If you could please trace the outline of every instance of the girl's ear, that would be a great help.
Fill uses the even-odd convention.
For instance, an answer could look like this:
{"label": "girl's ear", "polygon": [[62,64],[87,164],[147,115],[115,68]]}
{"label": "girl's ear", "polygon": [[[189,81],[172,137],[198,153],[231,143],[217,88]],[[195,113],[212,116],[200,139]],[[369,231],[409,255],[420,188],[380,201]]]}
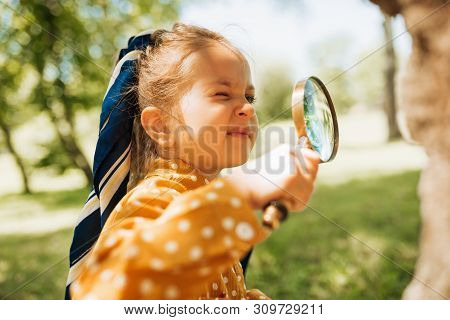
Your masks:
{"label": "girl's ear", "polygon": [[171,137],[169,128],[167,126],[161,111],[160,109],[152,106],[148,106],[143,109],[141,113],[141,124],[146,132],[152,140],[156,141],[161,147],[166,148],[172,147],[174,143],[173,138]]}

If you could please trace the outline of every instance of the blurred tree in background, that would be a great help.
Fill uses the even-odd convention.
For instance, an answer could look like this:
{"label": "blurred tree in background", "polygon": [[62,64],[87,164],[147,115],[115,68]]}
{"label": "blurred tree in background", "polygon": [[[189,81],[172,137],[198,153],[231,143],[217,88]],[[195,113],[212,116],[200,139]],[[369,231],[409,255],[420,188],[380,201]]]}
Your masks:
{"label": "blurred tree in background", "polygon": [[[369,57],[368,59],[349,72],[352,78],[352,84],[351,88],[354,97],[357,102],[373,109],[378,109],[382,108],[384,93],[384,83],[383,72],[385,61],[385,57],[382,52],[378,52]],[[365,50],[357,57],[358,61],[368,56],[373,51],[367,51]]]}
{"label": "blurred tree in background", "polygon": [[397,111],[395,78],[397,66],[396,60],[396,56],[393,43],[392,22],[393,18],[387,14],[383,13],[384,20],[383,21],[383,27],[386,46],[385,50],[385,60],[384,77],[385,91],[383,107],[387,118],[388,128],[388,140],[394,140],[401,137],[399,128],[397,124],[396,115]]}
{"label": "blurred tree in background", "polygon": [[[0,40],[1,120],[2,144],[14,158],[22,175],[24,191],[28,191],[27,168],[29,161],[36,167],[54,168],[59,174],[70,168],[82,169],[87,183],[92,179],[89,161],[83,153],[75,127],[77,112],[100,107],[102,97],[107,86],[118,49],[124,46],[129,36],[146,29],[164,27],[177,19],[182,0],[172,1],[103,1],[84,0],[76,2],[66,1],[44,0],[39,2],[21,1],[11,1],[0,4]],[[395,137],[395,104],[393,81],[395,74],[395,57],[393,47],[372,56],[347,73],[345,68],[352,64],[348,60],[348,49],[353,40],[344,34],[339,36],[320,40],[311,48],[310,55],[315,72],[329,87],[338,112],[345,113],[356,103],[385,109],[390,129]],[[278,62],[267,68],[261,76],[257,105],[261,123],[290,118],[290,100],[294,80],[290,66]],[[42,145],[43,152],[37,160],[22,159],[20,153],[15,149],[13,135],[15,128],[43,113],[51,120],[53,137]],[[386,22],[384,26],[386,39],[393,36],[387,28],[391,25]],[[289,0],[282,5],[294,6]],[[366,56],[370,51],[363,51],[361,57]]]}
{"label": "blurred tree in background", "polygon": [[[348,52],[353,40],[345,34],[319,40],[311,48],[309,53],[310,61],[314,67],[314,74],[324,81],[332,96],[334,104],[338,112],[342,114],[349,112],[350,108],[356,105],[360,105],[369,108],[383,110],[386,116],[389,140],[395,139],[400,136],[396,120],[396,104],[395,81],[397,60],[392,41],[392,18],[384,16],[382,28],[384,36],[382,47],[375,47],[362,50],[355,60],[349,60]],[[269,122],[291,118],[290,110],[292,89],[294,84],[294,78],[291,72],[292,68],[288,65],[278,62],[267,66],[259,77],[259,81],[256,107],[262,127]]]}
{"label": "blurred tree in background", "polygon": [[[82,169],[87,182],[91,182],[91,168],[78,143],[74,123],[76,112],[99,106],[110,76],[114,59],[119,48],[125,45],[127,38],[133,34],[152,27],[161,27],[165,22],[177,20],[179,6],[179,1],[89,1],[65,1],[46,0],[42,1],[12,1],[1,4],[0,59],[0,70],[2,85],[8,87],[2,89],[2,126],[8,151],[13,154],[20,168],[25,167],[7,138],[16,125],[23,124],[28,118],[16,116],[20,108],[36,114],[44,113],[50,118],[55,133],[54,139],[45,144],[46,152],[40,160],[35,163],[36,167],[51,166],[62,172],[71,167]],[[16,97],[22,86],[32,86],[25,97]]]}
{"label": "blurred tree in background", "polygon": [[293,82],[288,65],[278,64],[265,69],[261,77],[260,84],[258,88],[256,108],[260,122],[262,126],[267,122],[291,118],[291,97],[293,86]]}
{"label": "blurred tree in background", "polygon": [[311,48],[310,53],[311,60],[314,64],[316,68],[315,75],[322,79],[332,94],[334,105],[338,111],[343,113],[348,111],[357,101],[352,88],[353,83],[349,74],[343,75],[345,67],[350,64],[346,61],[347,55],[347,48],[351,43],[351,39],[344,35],[340,35],[342,36],[323,39],[317,42],[316,45]]}
{"label": "blurred tree in background", "polygon": [[448,248],[449,238],[450,203],[449,192],[450,170],[450,141],[448,133],[448,127],[450,116],[449,100],[450,66],[450,28],[448,16],[448,1],[444,0],[421,1],[397,0],[393,1],[381,0],[370,0],[389,16],[402,15],[412,39],[412,50],[407,67],[400,82],[402,99],[399,107],[404,113],[407,126],[412,138],[425,149],[428,157],[427,165],[421,173],[418,191],[421,202],[421,212],[420,255],[417,261],[415,275],[403,294],[404,299],[447,299],[450,295],[450,252]]}
{"label": "blurred tree in background", "polygon": [[27,167],[26,161],[21,156],[17,150],[12,135],[12,131],[22,120],[30,116],[30,112],[26,113],[27,109],[23,108],[8,108],[8,106],[15,105],[21,105],[25,102],[20,100],[23,95],[21,95],[19,89],[24,79],[25,72],[23,70],[19,61],[12,55],[7,61],[5,58],[6,54],[2,54],[0,57],[0,66],[1,70],[0,75],[0,128],[2,139],[0,142],[0,146],[4,145],[7,152],[9,152],[13,157],[19,169],[23,185],[23,193],[31,193],[29,185]]}

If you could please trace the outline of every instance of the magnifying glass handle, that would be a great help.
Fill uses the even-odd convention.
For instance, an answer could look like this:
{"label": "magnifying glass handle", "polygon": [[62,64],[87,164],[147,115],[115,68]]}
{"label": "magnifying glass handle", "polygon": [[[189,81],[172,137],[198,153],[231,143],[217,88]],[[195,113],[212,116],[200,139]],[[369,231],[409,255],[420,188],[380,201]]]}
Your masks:
{"label": "magnifying glass handle", "polygon": [[288,215],[288,210],[286,206],[281,202],[277,200],[273,200],[265,204],[263,208],[263,225],[268,228],[272,231],[278,228],[281,222],[287,219]]}

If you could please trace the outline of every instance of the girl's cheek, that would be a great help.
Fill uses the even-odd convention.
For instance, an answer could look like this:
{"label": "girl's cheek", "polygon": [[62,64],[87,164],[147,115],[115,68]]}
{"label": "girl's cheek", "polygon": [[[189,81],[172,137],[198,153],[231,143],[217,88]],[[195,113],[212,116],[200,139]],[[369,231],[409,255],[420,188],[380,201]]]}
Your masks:
{"label": "girl's cheek", "polygon": [[250,126],[252,131],[254,135],[254,136],[255,141],[257,137],[259,132],[259,120],[256,113],[250,122]]}

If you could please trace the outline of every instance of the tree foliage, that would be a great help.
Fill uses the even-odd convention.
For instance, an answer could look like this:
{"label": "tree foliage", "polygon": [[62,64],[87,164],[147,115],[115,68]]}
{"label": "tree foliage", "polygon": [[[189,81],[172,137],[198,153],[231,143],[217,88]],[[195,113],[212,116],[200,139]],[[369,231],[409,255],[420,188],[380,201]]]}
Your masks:
{"label": "tree foliage", "polygon": [[337,110],[341,112],[345,112],[356,102],[351,79],[345,69],[345,66],[350,64],[347,60],[347,47],[350,45],[351,41],[346,35],[340,35],[342,36],[323,39],[319,41],[311,48],[310,52],[311,60],[315,66],[316,74],[319,78],[323,80],[332,95],[334,104]]}
{"label": "tree foliage", "polygon": [[[43,1],[11,1],[0,5],[1,30],[0,35],[0,70],[2,86],[10,91],[1,102],[1,116],[11,128],[25,120],[20,114],[19,109],[36,114],[45,112],[54,124],[55,138],[46,145],[47,153],[36,163],[41,166],[55,166],[61,171],[71,167],[77,167],[82,169],[87,179],[90,180],[90,167],[78,144],[75,129],[76,111],[98,108],[109,80],[118,49],[126,45],[128,37],[146,29],[162,27],[166,22],[175,20],[178,15],[179,1],[137,1],[107,0],[95,1],[90,0],[72,1],[41,0]],[[8,99],[13,91],[20,92],[18,88],[22,85],[24,77],[30,77],[34,79],[32,88],[27,93],[26,97]]]}
{"label": "tree foliage", "polygon": [[256,109],[261,123],[264,127],[265,122],[271,122],[277,120],[287,119],[291,117],[291,97],[293,86],[293,82],[288,65],[278,64],[274,64],[263,71],[260,82],[257,98]]}

